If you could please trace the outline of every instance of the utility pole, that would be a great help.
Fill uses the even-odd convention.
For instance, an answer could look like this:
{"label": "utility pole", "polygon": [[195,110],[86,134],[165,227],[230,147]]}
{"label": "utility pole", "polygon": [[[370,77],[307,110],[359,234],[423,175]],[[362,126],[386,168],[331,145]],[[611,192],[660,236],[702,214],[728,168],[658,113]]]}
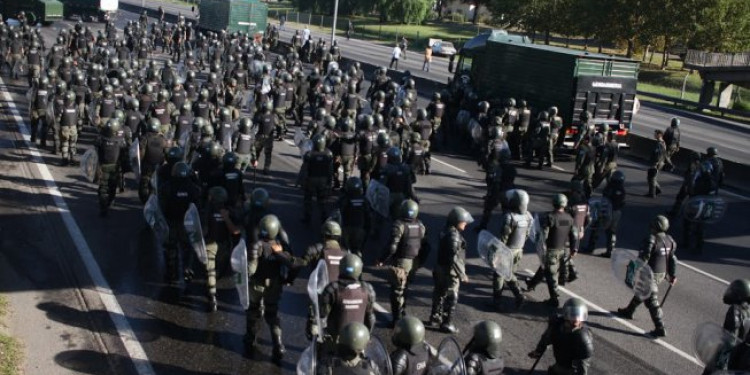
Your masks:
{"label": "utility pole", "polygon": [[330,43],[332,46],[335,39],[336,28],[337,20],[337,16],[338,10],[339,0],[335,0],[334,9],[333,21],[331,35],[331,39]]}

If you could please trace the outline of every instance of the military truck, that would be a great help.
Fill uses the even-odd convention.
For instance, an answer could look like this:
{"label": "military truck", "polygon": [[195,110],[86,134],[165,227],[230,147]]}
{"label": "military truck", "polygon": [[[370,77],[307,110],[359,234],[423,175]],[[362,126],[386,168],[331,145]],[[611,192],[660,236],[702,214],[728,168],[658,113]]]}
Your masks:
{"label": "military truck", "polygon": [[55,21],[63,19],[63,5],[60,1],[54,0],[0,0],[0,12],[4,17],[11,18],[15,18],[21,11],[25,12],[26,18],[29,24],[33,25],[39,22],[43,24],[48,25]]}
{"label": "military truck", "polygon": [[199,19],[198,28],[203,30],[219,32],[225,30],[230,33],[240,31],[248,33],[249,35],[262,34],[264,33],[267,23],[268,8],[266,4],[257,0],[201,0],[199,11]]}
{"label": "military truck", "polygon": [[119,0],[61,0],[65,5],[65,18],[78,19],[85,21],[100,22],[105,22],[114,17],[119,7]]}
{"label": "military truck", "polygon": [[600,132],[614,131],[621,146],[627,146],[627,133],[631,130],[636,98],[636,91],[639,63],[631,59],[533,43],[527,37],[510,35],[503,30],[493,30],[467,41],[455,57],[450,60],[449,69],[454,75],[451,85],[452,90],[459,93],[473,90],[481,100],[487,100],[494,106],[502,106],[506,98],[525,99],[536,113],[554,106],[558,107],[559,113],[563,120],[566,139],[572,139],[577,133],[581,122],[581,114],[587,111],[591,114],[589,125],[596,125]]}

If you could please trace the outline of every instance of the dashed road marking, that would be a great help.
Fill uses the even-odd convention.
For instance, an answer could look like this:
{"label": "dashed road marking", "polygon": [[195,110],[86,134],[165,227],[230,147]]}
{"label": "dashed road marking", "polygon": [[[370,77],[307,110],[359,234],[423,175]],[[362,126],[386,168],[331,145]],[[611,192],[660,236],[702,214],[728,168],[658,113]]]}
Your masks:
{"label": "dashed road marking", "polygon": [[436,162],[440,164],[448,167],[457,171],[465,174],[467,173],[466,171],[462,169],[452,165],[439,159],[435,157],[432,157],[431,160]]}

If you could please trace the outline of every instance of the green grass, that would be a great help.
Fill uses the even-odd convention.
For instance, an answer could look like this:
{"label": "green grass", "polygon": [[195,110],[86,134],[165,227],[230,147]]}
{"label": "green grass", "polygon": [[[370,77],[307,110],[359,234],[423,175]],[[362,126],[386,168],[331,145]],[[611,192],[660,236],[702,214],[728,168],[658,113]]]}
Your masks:
{"label": "green grass", "polygon": [[[15,375],[20,374],[20,367],[22,356],[21,344],[14,338],[5,334],[0,329],[0,375]],[[0,295],[0,318],[4,317],[8,311],[8,302],[5,296]]]}

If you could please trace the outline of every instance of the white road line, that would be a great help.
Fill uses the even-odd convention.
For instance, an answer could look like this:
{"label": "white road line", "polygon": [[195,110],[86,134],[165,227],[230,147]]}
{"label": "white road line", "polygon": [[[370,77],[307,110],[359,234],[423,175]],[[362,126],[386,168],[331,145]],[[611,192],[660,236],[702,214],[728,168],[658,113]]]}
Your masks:
{"label": "white road line", "polygon": [[552,165],[551,168],[559,171],[565,172],[565,169],[556,165]]}
{"label": "white road line", "polygon": [[67,205],[49,170],[43,160],[39,152],[30,141],[29,129],[20,115],[8,91],[4,82],[0,77],[0,85],[4,100],[7,104],[24,139],[29,146],[30,153],[33,157],[33,162],[37,167],[40,174],[45,183],[47,192],[52,197],[57,208],[83,262],[94,284],[96,292],[99,296],[113,323],[124,346],[133,363],[138,374],[145,375],[150,375],[155,373],[142,346],[139,342],[113,292],[103,275],[79,227]]}
{"label": "white road line", "polygon": [[727,194],[736,198],[748,201],[750,201],[750,197],[735,193],[725,190],[721,190],[722,195],[723,194]]}
{"label": "white road line", "polygon": [[435,157],[432,157],[431,160],[455,170],[462,173],[466,174],[467,172],[464,170],[460,168],[454,166]]}
{"label": "white road line", "polygon": [[677,263],[695,272],[726,285],[730,285],[730,282],[724,279],[718,277],[705,271],[699,269],[695,267],[680,261]]}
{"label": "white road line", "polygon": [[390,312],[381,305],[380,304],[376,302],[373,306],[376,311],[381,313],[384,314],[390,315]]}
{"label": "white road line", "polygon": [[[577,294],[565,288],[560,286],[560,290],[572,297],[579,298],[587,304],[592,309],[604,314],[608,318],[617,322],[635,332],[642,335],[646,335],[646,331],[625,320],[614,315],[609,311],[599,306]],[[705,366],[693,356],[675,347],[662,339],[654,339],[653,341],[678,355],[702,368]],[[530,275],[535,274],[530,269],[523,270]]]}

